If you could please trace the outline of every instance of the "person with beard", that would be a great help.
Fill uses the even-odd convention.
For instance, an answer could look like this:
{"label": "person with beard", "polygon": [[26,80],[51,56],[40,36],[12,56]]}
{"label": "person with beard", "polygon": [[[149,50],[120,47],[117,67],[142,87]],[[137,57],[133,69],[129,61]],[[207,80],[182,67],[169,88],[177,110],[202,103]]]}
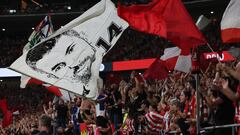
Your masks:
{"label": "person with beard", "polygon": [[69,83],[73,85],[73,88],[78,88],[80,94],[81,92],[83,96],[96,96],[94,89],[89,88],[92,87],[90,83],[94,82],[94,78],[92,76],[92,66],[96,59],[96,49],[85,39],[86,35],[75,30],[71,29],[55,37],[45,41],[38,45],[33,48],[27,52],[25,62],[34,72],[38,73],[41,77],[45,78],[51,82],[55,82],[59,81],[65,83],[66,86]]}

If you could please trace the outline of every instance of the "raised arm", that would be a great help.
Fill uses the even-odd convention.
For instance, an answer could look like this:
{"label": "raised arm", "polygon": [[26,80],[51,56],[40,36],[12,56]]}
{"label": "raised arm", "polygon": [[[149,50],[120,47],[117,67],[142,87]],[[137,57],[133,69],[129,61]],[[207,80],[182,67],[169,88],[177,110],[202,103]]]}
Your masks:
{"label": "raised arm", "polygon": [[230,99],[230,100],[235,101],[239,100],[239,96],[238,93],[235,93],[229,88],[228,81],[229,80],[221,79],[222,90],[221,88],[220,90],[224,95]]}

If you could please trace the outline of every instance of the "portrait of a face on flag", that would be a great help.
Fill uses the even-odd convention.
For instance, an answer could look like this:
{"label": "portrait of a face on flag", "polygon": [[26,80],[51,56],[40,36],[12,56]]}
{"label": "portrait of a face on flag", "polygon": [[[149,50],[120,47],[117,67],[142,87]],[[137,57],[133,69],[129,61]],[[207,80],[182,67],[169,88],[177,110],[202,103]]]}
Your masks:
{"label": "portrait of a face on flag", "polygon": [[97,4],[82,15],[57,31],[45,40],[41,42],[24,54],[9,67],[17,71],[40,80],[58,87],[83,96],[89,98],[94,99],[98,95],[97,86],[97,80],[99,77],[99,70],[102,58],[114,45],[123,32],[128,26],[127,22],[118,17],[116,13],[116,9],[113,3],[108,0],[103,0]]}

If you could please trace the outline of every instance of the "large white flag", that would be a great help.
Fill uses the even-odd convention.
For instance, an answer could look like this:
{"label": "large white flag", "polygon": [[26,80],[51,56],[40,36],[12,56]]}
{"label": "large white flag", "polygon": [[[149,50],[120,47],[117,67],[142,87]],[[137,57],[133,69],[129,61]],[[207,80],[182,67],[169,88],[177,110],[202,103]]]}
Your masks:
{"label": "large white flag", "polygon": [[[23,50],[23,54],[24,53],[28,51],[40,42],[42,41],[53,33],[54,30],[53,27],[50,14],[49,16],[48,14],[37,26],[34,30],[30,36],[28,40],[28,43],[24,46]],[[52,93],[56,96],[60,97],[66,100],[70,101],[70,98],[74,97],[72,96],[73,94],[68,92],[68,91],[63,90],[51,85],[44,83],[43,82],[28,76],[24,75],[21,76],[20,84],[20,88],[24,88],[29,84],[36,84],[43,85],[48,91]]]}
{"label": "large white flag", "polygon": [[240,42],[240,0],[231,0],[226,9],[222,18],[221,25],[221,27],[222,41],[226,43],[239,42]]}
{"label": "large white flag", "polygon": [[109,0],[102,0],[83,14],[66,25],[57,31],[24,54],[11,65],[10,68],[19,72],[64,89],[91,99],[96,99],[98,95],[97,88],[97,80],[99,77],[99,71],[103,56],[112,48],[128,25],[128,23],[118,17],[116,9],[113,3]]}

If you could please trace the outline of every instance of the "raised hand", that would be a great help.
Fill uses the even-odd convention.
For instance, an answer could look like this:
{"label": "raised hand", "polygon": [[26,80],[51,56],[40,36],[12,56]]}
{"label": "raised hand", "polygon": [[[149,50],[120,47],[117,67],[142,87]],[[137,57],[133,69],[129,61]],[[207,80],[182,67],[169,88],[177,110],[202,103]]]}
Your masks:
{"label": "raised hand", "polygon": [[223,89],[227,89],[229,84],[228,80],[226,79],[221,79],[221,85]]}

